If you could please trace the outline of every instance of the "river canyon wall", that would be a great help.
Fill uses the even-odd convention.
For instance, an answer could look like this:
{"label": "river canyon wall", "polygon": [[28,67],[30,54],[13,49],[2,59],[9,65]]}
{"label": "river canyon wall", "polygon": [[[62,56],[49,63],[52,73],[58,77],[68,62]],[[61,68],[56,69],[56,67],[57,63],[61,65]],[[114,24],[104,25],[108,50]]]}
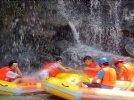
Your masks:
{"label": "river canyon wall", "polygon": [[0,53],[0,62],[1,60],[0,66],[7,64],[10,60],[14,59],[19,62],[22,70],[28,70],[35,69],[39,68],[47,62],[53,61],[55,56],[64,56],[65,59],[70,58],[65,61],[70,61],[74,64],[73,59],[80,59],[78,58],[73,58],[73,55],[69,55],[67,54],[63,55],[63,53],[69,49],[69,47],[74,46],[80,44],[86,45],[95,49],[95,50],[102,51],[110,53],[117,55],[133,57],[127,53],[125,49],[126,44],[131,46],[128,46],[134,48],[134,25],[134,0],[45,0],[40,1],[36,0],[30,1],[18,1],[7,0],[1,1],[0,8],[0,14],[1,12],[0,21],[0,48],[1,46]]}

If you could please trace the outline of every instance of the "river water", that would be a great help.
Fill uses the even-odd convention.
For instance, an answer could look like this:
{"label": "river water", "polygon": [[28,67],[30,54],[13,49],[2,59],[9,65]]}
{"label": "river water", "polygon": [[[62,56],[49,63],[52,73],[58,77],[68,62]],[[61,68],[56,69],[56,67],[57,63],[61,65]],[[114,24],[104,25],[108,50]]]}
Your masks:
{"label": "river water", "polygon": [[49,94],[39,94],[37,95],[23,96],[2,96],[1,95],[0,100],[65,100],[63,99]]}
{"label": "river water", "polygon": [[[1,95],[0,100],[66,100],[52,95],[46,94],[40,94],[38,95],[24,96],[2,96]],[[113,100],[112,96],[111,98],[106,99],[102,98],[95,99],[93,98],[87,100]],[[121,98],[117,99],[114,100],[133,100],[131,99],[126,99]]]}
{"label": "river water", "polygon": [[[40,95],[26,96],[2,96],[1,95],[0,100],[66,100],[55,96],[54,96],[46,94],[42,94]],[[101,99],[89,99],[92,100],[103,100]]]}

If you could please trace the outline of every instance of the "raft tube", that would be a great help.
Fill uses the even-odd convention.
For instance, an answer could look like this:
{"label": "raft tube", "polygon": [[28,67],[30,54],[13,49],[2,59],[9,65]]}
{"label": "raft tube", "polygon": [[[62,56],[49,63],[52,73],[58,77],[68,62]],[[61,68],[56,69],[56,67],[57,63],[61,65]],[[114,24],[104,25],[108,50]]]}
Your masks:
{"label": "raft tube", "polygon": [[42,83],[40,82],[28,82],[15,84],[15,83],[8,82],[0,80],[0,95],[12,95],[10,96],[15,95],[24,95],[35,94],[46,93],[42,88]]}
{"label": "raft tube", "polygon": [[126,81],[117,81],[116,83],[116,87],[114,89],[110,89],[94,88],[85,88],[80,86],[79,83],[84,82],[86,82],[92,79],[87,78],[87,77],[76,74],[63,73],[65,74],[61,74],[56,77],[54,77],[48,78],[43,80],[43,84],[46,86],[43,89],[48,92],[55,95],[68,100],[81,100],[102,99],[120,99],[134,99],[134,92],[129,91],[125,91],[121,90],[122,88],[124,89],[128,87],[131,83]]}

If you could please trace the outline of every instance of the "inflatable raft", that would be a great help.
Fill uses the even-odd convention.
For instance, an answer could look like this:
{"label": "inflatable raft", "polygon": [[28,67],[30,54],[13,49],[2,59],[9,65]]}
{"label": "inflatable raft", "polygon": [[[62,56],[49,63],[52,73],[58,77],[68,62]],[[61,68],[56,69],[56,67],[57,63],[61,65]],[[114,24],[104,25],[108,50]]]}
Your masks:
{"label": "inflatable raft", "polygon": [[94,88],[85,88],[80,86],[80,83],[83,82],[88,82],[92,80],[92,79],[87,78],[86,76],[82,75],[75,74],[63,73],[64,74],[59,74],[55,77],[44,79],[43,85],[44,83],[44,85],[43,89],[48,92],[55,95],[68,100],[81,100],[102,99],[100,100],[109,99],[129,99],[134,99],[134,92],[122,90],[120,89],[125,89],[131,85],[131,83],[126,81],[117,81],[116,83],[116,87],[114,89],[110,89]]}
{"label": "inflatable raft", "polygon": [[45,93],[43,89],[42,90],[42,86],[41,82],[31,82],[19,83],[17,84],[9,82],[3,81],[0,80],[0,95],[25,95],[34,94]]}

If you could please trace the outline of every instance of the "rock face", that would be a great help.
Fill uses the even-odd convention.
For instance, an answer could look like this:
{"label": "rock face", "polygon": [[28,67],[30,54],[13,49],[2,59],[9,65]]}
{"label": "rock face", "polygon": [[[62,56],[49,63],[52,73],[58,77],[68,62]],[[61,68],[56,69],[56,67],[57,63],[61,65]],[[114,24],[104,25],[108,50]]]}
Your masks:
{"label": "rock face", "polygon": [[69,26],[67,20],[57,11],[56,6],[57,5],[56,1],[51,0],[46,1],[34,2],[24,2],[22,3],[24,7],[24,13],[22,17],[17,19],[15,15],[9,16],[8,12],[7,15],[3,20],[3,24],[0,37],[0,47],[1,45],[0,54],[1,66],[8,63],[10,60],[14,59],[18,60],[21,66],[25,66],[22,69],[24,68],[24,70],[31,67],[32,65],[32,68],[37,68],[35,67],[40,66],[45,63],[45,62],[54,60],[55,55],[56,56],[60,56],[61,53],[67,48],[69,44],[73,43],[73,34],[70,27]]}
{"label": "rock face", "polygon": [[129,44],[129,38],[133,38],[133,23],[134,17],[133,19],[134,11],[133,13],[134,2],[131,0],[100,0],[80,0],[76,2],[76,0],[71,1],[67,1],[61,0],[62,2],[58,3],[60,4],[60,10],[62,10],[64,16],[68,18],[68,20],[72,22],[75,26],[78,32],[77,36],[79,36],[79,40],[84,44],[88,45],[99,50],[112,53],[121,55],[128,56],[128,55],[125,50],[125,46],[128,42]]}
{"label": "rock face", "polygon": [[122,2],[123,13],[122,28],[123,29],[121,29],[123,33],[123,38],[124,36],[123,40],[125,49],[124,51],[125,55],[129,54],[130,56],[134,57],[133,51],[134,53],[134,47],[133,49],[134,45],[134,2],[131,0],[129,0],[125,2]]}
{"label": "rock face", "polygon": [[132,0],[128,0],[128,2],[122,2],[123,14],[124,17],[122,23],[122,29],[127,29],[131,32],[129,33],[134,33],[134,29],[133,31],[134,27],[133,24],[134,26],[134,2]]}
{"label": "rock face", "polygon": [[[1,60],[0,66],[7,64],[10,60],[14,59],[19,61],[20,65],[22,66],[21,69],[31,71],[31,68],[38,68],[48,61],[53,60],[55,56],[60,56],[63,52],[67,50],[70,45],[75,45],[79,41],[84,44],[92,47],[96,49],[96,50],[100,50],[117,54],[128,56],[128,54],[125,49],[125,45],[133,44],[134,40],[134,25],[133,27],[134,21],[134,2],[130,2],[133,0],[117,1],[119,0],[107,0],[107,2],[104,0],[98,1],[100,0],[74,0],[70,1],[60,0],[45,0],[40,1],[36,0],[32,1],[17,1],[7,0],[1,1],[0,8],[1,6],[0,13],[1,13],[0,18],[0,48],[1,46],[0,53],[0,62]],[[69,61],[72,60],[71,64],[74,63],[69,54],[68,55]],[[75,25],[71,27],[70,23]],[[17,15],[22,15],[20,16]]]}
{"label": "rock face", "polygon": [[134,43],[130,44],[127,44],[125,47],[126,50],[128,54],[132,56],[133,58],[134,56]]}

